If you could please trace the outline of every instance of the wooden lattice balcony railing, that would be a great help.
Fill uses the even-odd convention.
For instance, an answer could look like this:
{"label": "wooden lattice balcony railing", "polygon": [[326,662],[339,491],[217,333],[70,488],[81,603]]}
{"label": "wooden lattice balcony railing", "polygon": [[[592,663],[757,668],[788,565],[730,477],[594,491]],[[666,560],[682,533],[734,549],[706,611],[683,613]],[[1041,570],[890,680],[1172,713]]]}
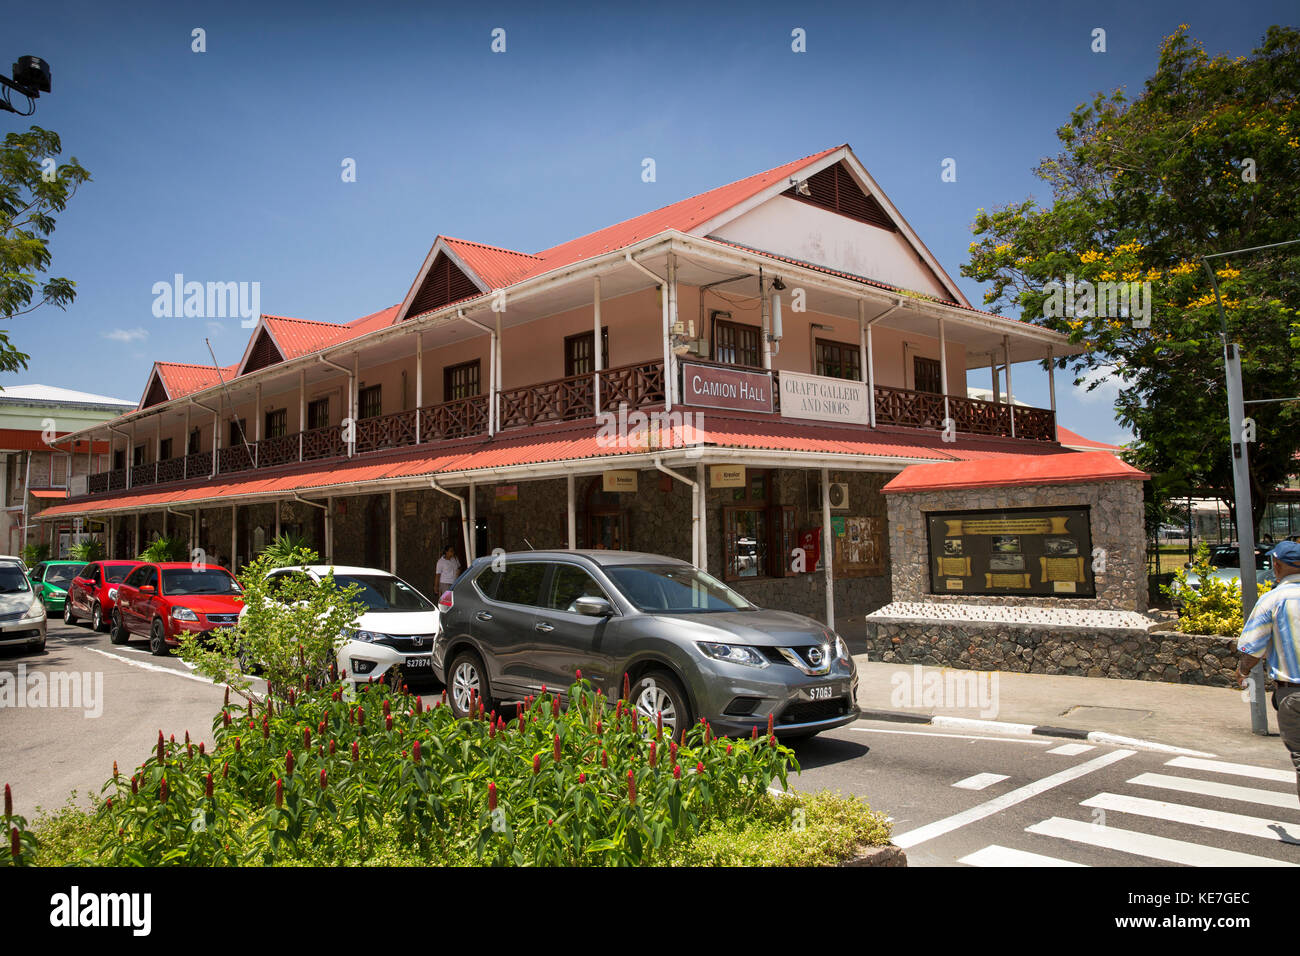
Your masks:
{"label": "wooden lattice balcony railing", "polygon": [[363,453],[412,445],[416,444],[416,423],[418,410],[413,409],[361,420],[356,423],[355,432],[355,453]]}

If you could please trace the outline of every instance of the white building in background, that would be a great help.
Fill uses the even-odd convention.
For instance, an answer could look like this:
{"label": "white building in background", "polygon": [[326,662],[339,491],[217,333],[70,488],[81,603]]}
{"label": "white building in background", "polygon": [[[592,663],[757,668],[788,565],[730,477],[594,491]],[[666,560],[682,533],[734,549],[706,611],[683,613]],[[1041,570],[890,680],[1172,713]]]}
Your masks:
{"label": "white building in background", "polygon": [[51,557],[62,557],[72,530],[71,524],[66,528],[39,524],[34,517],[47,506],[67,498],[69,489],[80,482],[80,491],[85,492],[85,476],[110,465],[108,441],[77,442],[71,452],[66,443],[54,448],[49,441],[109,420],[136,408],[134,402],[63,388],[36,384],[8,386],[0,390],[0,517],[0,547],[7,554],[18,554],[25,544],[44,541],[50,545]]}

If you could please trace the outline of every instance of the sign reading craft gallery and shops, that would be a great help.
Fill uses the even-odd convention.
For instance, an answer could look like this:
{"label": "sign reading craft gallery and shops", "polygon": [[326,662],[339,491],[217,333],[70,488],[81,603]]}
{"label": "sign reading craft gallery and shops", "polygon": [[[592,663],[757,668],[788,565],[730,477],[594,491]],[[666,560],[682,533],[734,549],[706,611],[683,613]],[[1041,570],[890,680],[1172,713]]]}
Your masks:
{"label": "sign reading craft gallery and shops", "polygon": [[772,377],[770,372],[690,363],[682,363],[683,403],[687,405],[746,411],[771,413],[773,409]]}
{"label": "sign reading craft gallery and shops", "polygon": [[986,511],[936,512],[926,513],[929,549],[930,591],[936,594],[1020,595],[1094,597],[1096,592],[1092,569],[1090,513],[1087,507]]}
{"label": "sign reading craft gallery and shops", "polygon": [[827,421],[865,424],[869,418],[868,388],[865,382],[784,371],[780,372],[780,405],[782,417]]}

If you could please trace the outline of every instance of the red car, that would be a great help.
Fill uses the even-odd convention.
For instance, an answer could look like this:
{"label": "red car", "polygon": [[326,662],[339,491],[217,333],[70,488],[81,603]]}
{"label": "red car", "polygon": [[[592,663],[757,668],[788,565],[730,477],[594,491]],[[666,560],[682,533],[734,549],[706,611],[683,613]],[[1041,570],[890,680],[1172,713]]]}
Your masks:
{"label": "red car", "polygon": [[145,563],[132,570],[117,590],[110,641],[115,644],[125,644],[132,635],[148,636],[151,653],[163,657],[172,646],[178,646],[180,633],[207,634],[236,624],[243,605],[240,586],[227,569],[212,565],[196,567],[184,562]]}
{"label": "red car", "polygon": [[140,561],[96,561],[88,564],[80,570],[69,586],[63,619],[66,624],[75,624],[78,619],[89,619],[96,631],[106,631],[112,618],[116,588],[123,581],[130,571],[141,565]]}

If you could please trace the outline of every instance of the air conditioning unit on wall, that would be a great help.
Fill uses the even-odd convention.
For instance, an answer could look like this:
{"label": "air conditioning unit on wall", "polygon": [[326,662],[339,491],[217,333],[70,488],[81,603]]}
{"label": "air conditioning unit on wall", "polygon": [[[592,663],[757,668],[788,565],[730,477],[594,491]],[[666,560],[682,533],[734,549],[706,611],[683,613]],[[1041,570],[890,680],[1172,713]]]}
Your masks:
{"label": "air conditioning unit on wall", "polygon": [[829,484],[829,499],[832,510],[845,510],[849,508],[849,485],[846,483],[836,483],[834,482]]}

